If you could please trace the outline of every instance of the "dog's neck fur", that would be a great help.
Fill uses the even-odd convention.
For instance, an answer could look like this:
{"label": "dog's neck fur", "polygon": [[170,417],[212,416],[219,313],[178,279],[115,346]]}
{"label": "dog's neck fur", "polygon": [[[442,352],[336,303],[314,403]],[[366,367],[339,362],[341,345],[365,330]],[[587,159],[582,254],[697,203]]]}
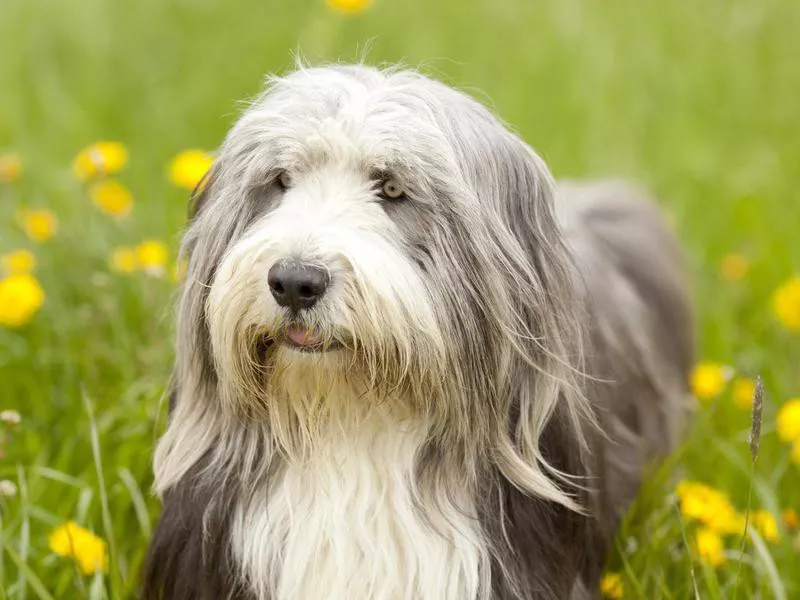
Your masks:
{"label": "dog's neck fur", "polygon": [[[213,384],[183,387],[173,400],[172,425],[158,447],[156,484],[164,496],[164,512],[151,545],[143,598],[182,600],[291,600],[311,598],[390,600],[524,600],[568,598],[585,564],[585,544],[592,544],[589,519],[557,504],[529,496],[505,478],[485,452],[493,446],[476,430],[462,439],[451,434],[469,427],[475,418],[468,412],[449,425],[422,415],[420,399],[371,389],[353,378],[330,373],[325,385],[308,370],[271,375],[269,394],[250,415],[224,416]],[[542,436],[542,450],[553,467],[568,473],[584,473],[565,411],[560,405]],[[428,398],[428,406],[455,404],[451,398]]]}
{"label": "dog's neck fur", "polygon": [[260,599],[287,600],[306,598],[397,600],[439,600],[443,598],[476,599],[486,597],[489,591],[490,555],[473,506],[473,498],[462,481],[463,489],[445,489],[454,483],[457,473],[445,474],[436,489],[420,489],[417,475],[419,455],[428,436],[428,427],[418,420],[399,421],[388,402],[362,395],[320,399],[327,404],[341,407],[366,406],[358,418],[345,418],[325,424],[304,456],[281,459],[280,467],[248,497],[241,499],[235,512],[230,537],[233,554],[243,576]]}
{"label": "dog's neck fur", "polygon": [[[597,541],[589,527],[591,520],[554,503],[532,498],[512,485],[495,469],[471,464],[467,452],[442,439],[434,427],[398,408],[401,398],[390,401],[362,394],[324,399],[341,407],[362,407],[347,419],[328,420],[302,454],[282,451],[266,422],[235,420],[222,430],[205,428],[206,408],[178,392],[175,396],[172,429],[162,442],[164,451],[180,449],[179,458],[194,465],[185,472],[164,461],[157,482],[173,481],[163,489],[164,510],[151,544],[143,585],[143,598],[181,600],[273,600],[309,598],[399,600],[470,599],[521,600],[592,597],[590,593],[575,594],[576,577],[583,572],[589,582],[595,581],[597,561],[587,559]],[[543,446],[555,467],[567,472],[579,472],[572,440],[564,436],[563,415],[557,414],[544,434]],[[202,442],[201,430],[215,438],[196,461],[183,451]]]}

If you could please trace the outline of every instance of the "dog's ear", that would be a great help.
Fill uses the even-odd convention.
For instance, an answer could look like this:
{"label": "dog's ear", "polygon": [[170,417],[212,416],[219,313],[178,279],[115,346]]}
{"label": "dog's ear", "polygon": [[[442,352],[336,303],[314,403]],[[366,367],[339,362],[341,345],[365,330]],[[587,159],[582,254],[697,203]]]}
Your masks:
{"label": "dog's ear", "polygon": [[[531,255],[535,256],[544,251],[560,256],[562,254],[549,246],[560,244],[560,235],[555,216],[554,198],[555,182],[545,162],[524,142],[514,135],[504,131],[500,155],[504,158],[498,164],[501,182],[500,191],[506,196],[500,199],[500,208],[507,224],[517,239]],[[548,247],[542,248],[543,241]]]}
{"label": "dog's ear", "polygon": [[[505,279],[504,289],[514,290],[499,300],[506,304],[507,322],[502,326],[514,355],[508,377],[508,437],[497,441],[501,474],[521,489],[573,509],[581,507],[580,490],[574,485],[585,473],[582,454],[585,447],[586,422],[593,419],[583,393],[583,368],[582,345],[584,337],[580,307],[580,290],[571,256],[556,217],[554,180],[545,163],[530,147],[500,124],[482,130],[481,149],[474,159],[478,197],[493,204],[485,218],[498,219],[488,231],[497,249],[498,277]],[[559,435],[547,435],[548,426],[559,428]]]}

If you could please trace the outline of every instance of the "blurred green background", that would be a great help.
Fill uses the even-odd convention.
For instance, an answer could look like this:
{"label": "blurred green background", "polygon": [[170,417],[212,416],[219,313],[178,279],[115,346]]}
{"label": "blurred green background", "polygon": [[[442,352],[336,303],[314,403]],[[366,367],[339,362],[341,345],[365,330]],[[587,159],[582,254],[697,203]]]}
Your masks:
{"label": "blurred green background", "polygon": [[[720,369],[725,385],[699,408],[685,447],[651,480],[623,530],[608,569],[621,575],[625,598],[731,597],[800,598],[800,563],[794,531],[781,517],[783,510],[800,507],[800,479],[788,445],[776,435],[774,421],[781,405],[800,394],[800,337],[771,311],[772,295],[800,269],[800,117],[800,3],[795,0],[462,0],[377,0],[355,12],[344,11],[319,0],[213,2],[209,0],[0,0],[0,152],[21,157],[25,171],[17,181],[0,184],[0,254],[23,248],[33,252],[46,302],[23,327],[0,327],[0,408],[17,410],[22,423],[0,425],[0,475],[17,489],[0,498],[3,552],[0,561],[0,598],[133,597],[136,575],[159,504],[151,495],[150,455],[166,413],[160,402],[171,364],[171,304],[177,288],[171,278],[111,272],[107,260],[116,247],[154,238],[168,245],[173,262],[189,194],[168,181],[171,158],[186,148],[215,149],[246,101],[260,90],[265,74],[291,69],[297,55],[312,63],[362,60],[374,64],[402,62],[461,88],[486,103],[541,154],[558,178],[622,176],[644,183],[660,200],[688,249],[698,310],[699,358]],[[692,550],[695,524],[679,515],[672,490],[678,477],[703,481],[724,492],[739,509],[764,508],[776,518],[780,536],[766,543],[756,533],[740,556],[738,537],[725,538],[725,562],[715,568]],[[96,210],[70,168],[80,150],[99,140],[119,140],[131,156],[118,178],[135,196],[131,216],[114,220]],[[106,541],[111,561],[108,572],[87,576],[48,547],[50,530],[73,519]],[[746,442],[751,417],[733,402],[731,377],[750,378],[762,374],[767,389],[761,457],[752,470]],[[18,223],[20,209],[52,210],[60,222],[56,236],[42,244],[28,239]],[[719,265],[733,255],[744,267],[734,277]]]}

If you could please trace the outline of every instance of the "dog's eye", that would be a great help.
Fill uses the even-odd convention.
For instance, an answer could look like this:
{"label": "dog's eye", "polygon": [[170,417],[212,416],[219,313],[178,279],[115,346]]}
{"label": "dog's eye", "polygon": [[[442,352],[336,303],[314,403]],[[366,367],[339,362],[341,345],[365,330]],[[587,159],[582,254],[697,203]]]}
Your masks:
{"label": "dog's eye", "polygon": [[400,182],[393,178],[389,178],[382,183],[381,196],[386,199],[393,200],[397,200],[402,199],[405,195],[405,191]]}
{"label": "dog's eye", "polygon": [[292,182],[291,177],[287,171],[282,171],[279,175],[277,179],[278,185],[284,190],[290,187]]}

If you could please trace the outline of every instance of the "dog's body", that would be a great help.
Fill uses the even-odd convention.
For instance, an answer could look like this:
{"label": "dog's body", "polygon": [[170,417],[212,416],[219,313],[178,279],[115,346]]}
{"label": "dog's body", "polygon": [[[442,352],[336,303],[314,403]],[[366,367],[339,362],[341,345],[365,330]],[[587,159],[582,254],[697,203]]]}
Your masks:
{"label": "dog's body", "polygon": [[156,481],[165,509],[151,545],[144,581],[144,598],[282,600],[501,600],[592,596],[619,517],[636,493],[645,463],[672,448],[684,409],[692,350],[691,320],[676,243],[651,206],[623,184],[563,185],[556,192],[542,161],[474,100],[412,72],[376,70],[358,66],[301,70],[274,83],[233,128],[202,191],[183,246],[191,262],[180,306],[175,390],[170,425],[156,453]]}

